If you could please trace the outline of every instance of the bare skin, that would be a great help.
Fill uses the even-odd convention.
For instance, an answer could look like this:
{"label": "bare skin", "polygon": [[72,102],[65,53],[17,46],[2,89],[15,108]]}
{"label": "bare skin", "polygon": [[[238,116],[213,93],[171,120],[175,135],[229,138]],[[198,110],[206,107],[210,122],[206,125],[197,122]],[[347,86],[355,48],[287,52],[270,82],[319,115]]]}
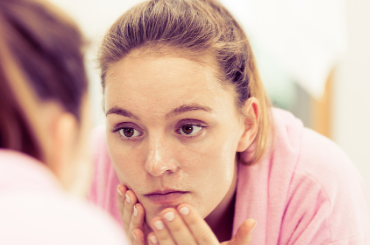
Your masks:
{"label": "bare skin", "polygon": [[[186,204],[182,204],[174,208],[166,208],[148,224],[144,220],[145,212],[141,204],[137,203],[137,199],[133,192],[129,190],[123,185],[117,186],[117,198],[121,216],[126,234],[132,234],[131,244],[138,244],[142,245],[147,244],[153,245],[160,244],[164,245],[199,244],[220,244],[219,239],[207,223],[191,205]],[[237,233],[231,239],[220,243],[224,245],[248,245],[252,238],[252,232],[258,222],[252,219],[248,219],[238,228]]]}
{"label": "bare skin", "polygon": [[[236,188],[237,165],[236,154],[244,151],[253,143],[258,129],[259,107],[258,100],[252,97],[247,100],[243,108],[236,108],[236,94],[232,85],[226,86],[219,81],[215,64],[207,64],[210,58],[205,57],[201,63],[185,58],[181,55],[151,52],[151,50],[133,52],[109,68],[107,72],[104,102],[107,118],[107,141],[109,154],[120,182],[122,197],[118,194],[119,205],[125,230],[131,239],[142,242],[151,234],[156,235],[160,244],[182,244],[170,228],[174,223],[190,241],[202,244],[202,237],[210,238],[209,244],[231,238],[233,202]],[[202,233],[201,237],[196,236],[198,230],[192,230],[187,218],[178,213],[178,208],[185,204],[191,212],[190,219],[200,226]],[[233,241],[246,240],[255,221],[248,220],[240,227],[240,233]],[[171,209],[177,222],[163,220],[164,215]],[[155,229],[154,224],[159,218],[167,228],[161,231]],[[170,243],[164,235],[164,230],[173,239]]]}

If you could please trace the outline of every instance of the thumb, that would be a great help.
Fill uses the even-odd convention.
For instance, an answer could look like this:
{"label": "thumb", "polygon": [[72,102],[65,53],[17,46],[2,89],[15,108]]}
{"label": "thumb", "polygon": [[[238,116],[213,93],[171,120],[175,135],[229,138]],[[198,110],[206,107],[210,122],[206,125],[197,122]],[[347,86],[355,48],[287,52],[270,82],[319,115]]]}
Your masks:
{"label": "thumb", "polygon": [[239,245],[243,244],[244,245],[248,245],[250,242],[252,238],[252,233],[253,229],[256,227],[257,223],[258,222],[252,219],[249,219],[240,225],[235,235],[229,243],[229,245]]}

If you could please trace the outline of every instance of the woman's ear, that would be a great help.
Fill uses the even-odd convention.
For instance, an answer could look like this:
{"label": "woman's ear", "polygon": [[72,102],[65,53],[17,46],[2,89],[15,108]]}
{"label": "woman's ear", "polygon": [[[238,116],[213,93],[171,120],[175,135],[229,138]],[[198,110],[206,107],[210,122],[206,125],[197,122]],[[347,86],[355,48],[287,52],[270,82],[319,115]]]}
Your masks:
{"label": "woman's ear", "polygon": [[73,169],[76,167],[72,165],[76,163],[72,160],[74,160],[75,148],[77,147],[78,127],[78,123],[76,118],[70,113],[62,112],[54,118],[52,129],[52,144],[53,144],[50,161],[48,163],[49,166],[65,188],[65,189],[69,190],[74,182]]}
{"label": "woman's ear", "polygon": [[237,148],[237,152],[243,152],[252,144],[255,139],[257,135],[259,122],[260,110],[259,102],[257,98],[253,97],[250,97],[245,103],[242,109],[241,124],[242,124],[243,132],[240,138]]}
{"label": "woman's ear", "polygon": [[58,116],[59,117],[55,120],[54,129],[54,135],[55,149],[57,149],[54,154],[54,162],[59,165],[65,165],[72,157],[73,153],[73,149],[75,146],[78,133],[78,124],[76,119],[73,115],[69,113],[64,112]]}
{"label": "woman's ear", "polygon": [[45,162],[50,169],[61,183],[65,190],[75,196],[80,197],[86,197],[91,183],[92,173],[93,168],[91,164],[90,147],[88,137],[91,132],[89,99],[86,94],[83,100],[81,106],[80,121],[71,113],[65,111],[59,104],[51,102],[40,104],[43,108],[40,111],[40,120],[44,128],[45,140],[44,140],[46,160]]}

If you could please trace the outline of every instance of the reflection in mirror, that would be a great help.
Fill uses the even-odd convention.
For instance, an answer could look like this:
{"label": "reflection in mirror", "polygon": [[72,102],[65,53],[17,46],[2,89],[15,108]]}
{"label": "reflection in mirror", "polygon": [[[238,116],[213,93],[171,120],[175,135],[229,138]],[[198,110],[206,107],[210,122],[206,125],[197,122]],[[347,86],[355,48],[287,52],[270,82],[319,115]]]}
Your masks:
{"label": "reflection in mirror", "polygon": [[[106,125],[96,129],[94,144],[96,168],[91,200],[110,213],[119,222],[132,242],[164,243],[169,240],[175,244],[184,241],[191,243],[200,243],[205,236],[211,244],[232,240],[244,244],[324,244],[339,241],[356,244],[364,244],[370,240],[363,234],[369,234],[369,219],[363,183],[360,175],[344,152],[330,140],[305,127],[300,120],[287,111],[272,107],[264,87],[250,43],[242,27],[227,9],[217,1],[155,0],[141,3],[122,14],[107,31],[100,47],[98,55]],[[348,220],[354,225],[347,228]],[[343,225],[332,226],[332,222]]]}

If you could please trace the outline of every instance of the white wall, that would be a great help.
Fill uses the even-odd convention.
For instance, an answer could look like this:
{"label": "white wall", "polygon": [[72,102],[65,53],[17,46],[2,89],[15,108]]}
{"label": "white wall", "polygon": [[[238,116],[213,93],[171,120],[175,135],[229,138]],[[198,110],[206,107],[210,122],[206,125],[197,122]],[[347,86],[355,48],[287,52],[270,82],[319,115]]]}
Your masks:
{"label": "white wall", "polygon": [[344,61],[339,66],[335,75],[334,87],[333,116],[333,138],[335,142],[339,144],[350,157],[360,171],[364,179],[367,188],[368,198],[368,206],[370,211],[370,13],[370,0],[351,0],[347,2],[347,20],[348,42],[348,54]]}

